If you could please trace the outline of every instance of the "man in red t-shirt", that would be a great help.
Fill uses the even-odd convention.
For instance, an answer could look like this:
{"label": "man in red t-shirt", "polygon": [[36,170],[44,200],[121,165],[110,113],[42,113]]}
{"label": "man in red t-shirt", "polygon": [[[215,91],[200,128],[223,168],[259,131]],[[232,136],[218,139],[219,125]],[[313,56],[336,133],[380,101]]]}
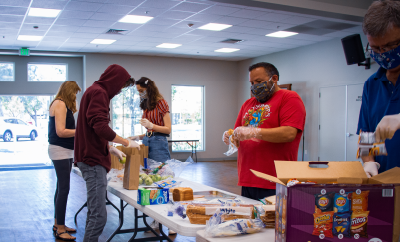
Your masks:
{"label": "man in red t-shirt", "polygon": [[[251,169],[262,172],[269,175],[276,176],[274,160],[297,161],[298,150],[300,139],[305,125],[306,111],[302,100],[296,92],[279,88],[277,83],[279,79],[279,73],[275,66],[269,63],[261,62],[249,67],[250,76],[251,90],[253,97],[247,100],[242,106],[237,119],[233,136],[233,142],[238,148],[238,172],[239,180],[238,185],[242,187],[242,196],[254,199],[261,199],[265,197],[275,195],[275,184],[255,176],[250,170]],[[224,142],[229,145],[229,136],[227,130],[224,134]]]}

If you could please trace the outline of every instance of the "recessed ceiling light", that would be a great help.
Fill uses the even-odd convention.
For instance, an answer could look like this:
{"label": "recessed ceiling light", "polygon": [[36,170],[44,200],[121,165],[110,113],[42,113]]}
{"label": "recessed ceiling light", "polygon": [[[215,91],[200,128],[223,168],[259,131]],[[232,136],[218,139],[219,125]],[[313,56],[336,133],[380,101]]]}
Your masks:
{"label": "recessed ceiling light", "polygon": [[149,16],[130,15],[126,15],[121,19],[117,22],[131,23],[135,23],[140,24],[145,23],[154,18]]}
{"label": "recessed ceiling light", "polygon": [[215,50],[215,52],[220,52],[229,53],[237,51],[241,50],[240,49],[232,48],[223,48]]}
{"label": "recessed ceiling light", "polygon": [[162,48],[176,48],[182,45],[183,44],[176,44],[168,43],[165,43],[161,44],[155,47]]}
{"label": "recessed ceiling light", "polygon": [[283,31],[279,31],[277,32],[276,32],[269,34],[265,35],[269,37],[274,37],[283,38],[299,34],[295,32]]}
{"label": "recessed ceiling light", "polygon": [[52,18],[57,17],[57,16],[61,10],[56,9],[52,9],[36,8],[30,8],[28,15],[28,16],[41,17],[47,17]]}
{"label": "recessed ceiling light", "polygon": [[219,31],[223,30],[232,26],[233,25],[222,24],[214,23],[211,23],[204,25],[198,28],[201,29],[206,30]]}
{"label": "recessed ceiling light", "polygon": [[115,42],[117,40],[109,39],[95,39],[89,43],[94,44],[111,44]]}
{"label": "recessed ceiling light", "polygon": [[43,36],[26,35],[19,35],[17,39],[17,40],[28,41],[38,41],[42,40]]}

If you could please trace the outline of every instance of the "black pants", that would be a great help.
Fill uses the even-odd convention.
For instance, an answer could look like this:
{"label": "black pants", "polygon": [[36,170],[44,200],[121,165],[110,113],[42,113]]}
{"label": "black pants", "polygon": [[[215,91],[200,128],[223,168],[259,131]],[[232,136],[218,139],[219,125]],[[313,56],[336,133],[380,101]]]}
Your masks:
{"label": "black pants", "polygon": [[55,214],[55,219],[57,219],[57,225],[65,225],[65,218],[68,196],[70,188],[70,175],[73,162],[73,158],[70,159],[56,160],[52,160],[54,165],[57,177],[57,185],[54,198]]}
{"label": "black pants", "polygon": [[263,199],[263,198],[271,196],[276,195],[276,190],[274,189],[267,189],[252,187],[242,187],[241,197],[242,196],[256,200]]}

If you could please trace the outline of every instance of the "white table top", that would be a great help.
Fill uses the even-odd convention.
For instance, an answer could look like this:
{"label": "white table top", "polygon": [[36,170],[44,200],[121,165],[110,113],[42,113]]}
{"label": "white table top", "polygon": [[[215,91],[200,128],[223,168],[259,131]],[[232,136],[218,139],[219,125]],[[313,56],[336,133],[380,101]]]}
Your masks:
{"label": "white table top", "polygon": [[[108,182],[107,190],[132,206],[136,208],[140,211],[159,222],[170,229],[174,230],[179,234],[184,236],[195,237],[198,230],[205,230],[205,225],[191,224],[188,218],[183,219],[176,215],[172,216],[167,216],[167,210],[170,205],[169,204],[159,205],[150,205],[142,206],[137,203],[137,190],[128,190],[123,188],[122,182]],[[182,182],[181,187],[188,187],[192,188],[194,192],[207,191],[219,191],[228,194],[236,196],[244,202],[248,204],[261,204],[261,202],[251,199],[239,196],[235,194],[225,191],[201,184],[184,179],[180,178],[174,178],[177,180]],[[81,176],[81,172],[77,167],[73,167],[73,172]]]}
{"label": "white table top", "polygon": [[231,242],[256,241],[274,242],[275,240],[275,230],[273,229],[262,229],[261,232],[252,234],[241,235],[237,236],[222,237],[216,238],[206,238],[205,236],[205,232],[206,231],[202,230],[197,231],[196,238],[196,242],[223,242],[227,241]]}

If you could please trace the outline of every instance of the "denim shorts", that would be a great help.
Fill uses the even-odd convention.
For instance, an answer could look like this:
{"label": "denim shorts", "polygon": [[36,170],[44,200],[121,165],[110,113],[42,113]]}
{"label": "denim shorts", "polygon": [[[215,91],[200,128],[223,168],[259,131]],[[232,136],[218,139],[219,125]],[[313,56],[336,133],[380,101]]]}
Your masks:
{"label": "denim shorts", "polygon": [[143,139],[143,144],[149,147],[149,153],[148,158],[159,162],[164,162],[170,159],[170,154],[168,144],[167,137],[163,136],[153,136],[149,137],[145,136]]}

